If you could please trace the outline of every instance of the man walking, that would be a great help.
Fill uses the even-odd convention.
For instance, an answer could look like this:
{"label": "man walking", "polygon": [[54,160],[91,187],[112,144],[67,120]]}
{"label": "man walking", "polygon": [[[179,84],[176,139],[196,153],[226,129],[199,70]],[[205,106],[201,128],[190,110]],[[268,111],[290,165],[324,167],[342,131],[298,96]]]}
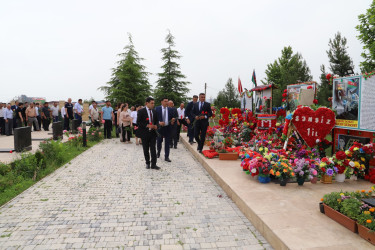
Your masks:
{"label": "man walking", "polygon": [[59,120],[59,107],[57,105],[59,104],[56,102],[54,102],[52,107],[51,107],[53,122],[58,122]]}
{"label": "man walking", "polygon": [[30,103],[29,107],[27,108],[25,114],[26,112],[26,119],[28,126],[32,127],[34,124],[34,131],[39,131],[39,127],[37,118],[36,117],[36,110],[34,106],[34,103]]}
{"label": "man walking", "polygon": [[200,93],[199,98],[199,102],[195,103],[191,112],[191,115],[195,117],[194,135],[198,145],[197,149],[201,154],[202,152],[205,140],[206,133],[209,123],[208,119],[212,116],[212,112],[210,104],[211,103],[205,102],[205,95],[204,93]]}
{"label": "man walking", "polygon": [[192,101],[188,103],[186,108],[185,113],[187,117],[186,121],[188,125],[188,134],[187,132],[189,139],[189,143],[191,144],[195,143],[194,140],[194,131],[193,124],[195,119],[194,115],[192,115],[191,111],[192,111],[194,104],[197,103],[198,97],[197,95],[194,95]]}
{"label": "man walking", "polygon": [[26,114],[26,110],[29,106],[29,103],[27,102],[26,101],[23,107],[21,112],[22,114],[22,119],[23,117],[22,121],[23,121],[21,126],[19,127],[27,126]]}
{"label": "man walking", "polygon": [[[36,103],[35,106],[36,113],[39,130],[41,129],[41,116],[39,110],[40,112],[40,108],[39,103]],[[34,130],[37,130],[35,126],[34,124]]]}
{"label": "man walking", "polygon": [[25,118],[23,114],[24,106],[23,108],[23,104],[22,102],[18,104],[18,106],[15,111],[15,116],[17,127],[17,128],[24,127],[24,122]]}
{"label": "man walking", "polygon": [[[170,144],[170,148],[174,148],[177,149],[177,144],[178,140],[177,135],[177,122],[172,123],[174,124],[170,124],[171,130]],[[171,100],[169,100],[168,105],[168,106],[172,111],[172,117],[175,117],[178,122],[178,114],[177,110],[174,106],[174,102]]]}
{"label": "man walking", "polygon": [[168,98],[163,98],[161,102],[161,106],[156,107],[156,111],[159,122],[160,127],[158,131],[159,131],[160,135],[157,139],[157,156],[159,159],[162,146],[163,140],[165,141],[164,145],[165,157],[165,161],[170,162],[172,161],[169,158],[170,149],[169,144],[170,144],[171,128],[170,123],[172,124],[174,123],[176,118],[172,116],[174,116],[173,112],[171,108],[168,108]]}
{"label": "man walking", "polygon": [[6,108],[5,104],[4,104],[0,102],[0,133],[1,135],[5,135],[5,126],[4,111]]}
{"label": "man walking", "polygon": [[[139,110],[137,116],[138,133],[141,138],[146,165],[146,169],[153,169],[158,170],[161,168],[156,165],[157,161],[156,148],[155,149],[156,143],[156,139],[157,135],[156,133],[157,125],[159,124],[158,117],[154,108],[155,103],[153,97],[148,97],[146,100],[146,107]],[[150,152],[151,154],[151,162],[150,161]]]}
{"label": "man walking", "polygon": [[113,109],[110,105],[110,101],[107,100],[106,102],[106,106],[102,108],[101,115],[101,116],[104,121],[104,138],[109,139],[111,139],[112,127],[113,121],[114,123],[114,118]]}
{"label": "man walking", "polygon": [[45,102],[43,107],[41,111],[42,122],[43,124],[43,128],[45,131],[49,131],[49,127],[52,117],[51,109],[49,108],[48,103],[49,102]]}
{"label": "man walking", "polygon": [[82,99],[79,99],[77,103],[75,103],[74,108],[74,113],[75,119],[79,121],[78,127],[79,126],[80,126],[82,122],[82,116],[83,110],[82,103]]}
{"label": "man walking", "polygon": [[74,119],[73,114],[73,106],[71,98],[68,98],[68,102],[65,105],[65,112],[64,125],[64,129],[68,131],[70,130],[70,120],[72,120]]}
{"label": "man walking", "polygon": [[186,122],[185,112],[184,103],[181,103],[179,108],[177,108],[178,119],[177,122],[177,133],[176,138],[177,136],[177,142],[179,142],[180,134],[182,125],[188,127],[187,120]]}
{"label": "man walking", "polygon": [[7,136],[9,136],[13,134],[12,132],[13,128],[13,111],[11,110],[11,106],[9,102],[7,105],[7,107],[4,111],[5,127],[5,132]]}

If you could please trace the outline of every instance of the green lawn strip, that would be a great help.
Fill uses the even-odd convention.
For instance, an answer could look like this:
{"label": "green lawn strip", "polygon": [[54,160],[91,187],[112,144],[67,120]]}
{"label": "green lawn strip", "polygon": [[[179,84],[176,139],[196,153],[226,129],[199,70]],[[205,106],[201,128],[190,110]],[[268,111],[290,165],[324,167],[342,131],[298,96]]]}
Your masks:
{"label": "green lawn strip", "polygon": [[[34,181],[32,177],[26,177],[21,174],[11,173],[8,172],[8,174],[12,174],[12,178],[5,178],[8,176],[2,176],[0,173],[0,207],[42,179],[52,173],[57,169],[69,162],[77,156],[101,141],[87,141],[87,147],[77,146],[70,145],[69,143],[63,143],[59,150],[63,151],[62,154],[62,158],[57,162],[53,159],[45,159],[45,167],[39,171],[37,176]],[[34,154],[29,154],[30,158],[36,155]],[[15,163],[13,161],[10,165]],[[10,171],[14,171],[13,169]],[[5,188],[1,188],[5,186]]]}

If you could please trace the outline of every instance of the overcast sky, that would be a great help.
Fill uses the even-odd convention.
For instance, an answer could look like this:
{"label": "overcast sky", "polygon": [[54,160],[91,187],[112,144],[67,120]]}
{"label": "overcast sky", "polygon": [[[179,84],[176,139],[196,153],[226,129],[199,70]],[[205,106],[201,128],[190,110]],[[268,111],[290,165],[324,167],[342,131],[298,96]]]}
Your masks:
{"label": "overcast sky", "polygon": [[106,83],[111,78],[111,68],[116,67],[117,54],[121,53],[128,42],[126,33],[131,33],[135,47],[141,57],[145,59],[143,63],[151,73],[150,82],[154,87],[162,63],[160,49],[166,46],[165,39],[168,28],[175,37],[176,48],[182,56],[180,63],[182,72],[192,84],[190,95],[204,91],[204,82],[208,84],[207,97],[216,97],[218,91],[222,89],[230,76],[236,84],[239,76],[244,87],[250,89],[252,71],[255,67],[258,82],[265,77],[266,66],[280,56],[283,47],[290,45],[295,52],[300,52],[310,68],[315,81],[319,81],[320,64],[328,64],[327,54],[328,42],[338,30],[348,39],[348,51],[354,62],[356,73],[361,59],[362,46],[356,37],[358,33],[355,27],[358,23],[358,15],[364,13],[370,6],[372,0],[313,0],[228,1],[178,0],[168,1],[82,0],[46,1],[36,0],[1,0],[0,8],[0,101],[7,101],[22,94],[35,97],[45,97],[49,100],[62,100],[72,97],[74,101],[79,98],[88,99],[92,97],[96,99],[103,99],[105,94],[96,89]]}

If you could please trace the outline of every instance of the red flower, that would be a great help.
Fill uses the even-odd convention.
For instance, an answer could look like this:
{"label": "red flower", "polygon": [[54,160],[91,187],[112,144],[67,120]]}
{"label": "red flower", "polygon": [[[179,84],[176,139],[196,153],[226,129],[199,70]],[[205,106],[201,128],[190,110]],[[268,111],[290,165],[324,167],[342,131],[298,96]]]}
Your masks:
{"label": "red flower", "polygon": [[13,153],[13,151],[11,149],[9,153]]}
{"label": "red flower", "polygon": [[287,91],[287,89],[285,89],[284,92],[285,94]]}
{"label": "red flower", "polygon": [[283,93],[282,96],[283,97],[285,97],[283,98],[287,97],[287,93]]}
{"label": "red flower", "polygon": [[202,111],[202,115],[203,114],[206,112]]}
{"label": "red flower", "polygon": [[307,89],[312,89],[313,87],[312,86],[308,86]]}
{"label": "red flower", "polygon": [[327,80],[330,80],[332,76],[331,74],[327,74],[326,77]]}
{"label": "red flower", "polygon": [[286,99],[282,99],[282,102],[286,102]]}
{"label": "red flower", "polygon": [[342,160],[346,159],[346,155],[344,151],[340,151],[336,152],[336,159],[341,160]]}
{"label": "red flower", "polygon": [[148,119],[150,118],[146,118],[146,121],[150,120]]}
{"label": "red flower", "polygon": [[314,99],[313,102],[314,104],[318,104],[318,100],[316,99]]}

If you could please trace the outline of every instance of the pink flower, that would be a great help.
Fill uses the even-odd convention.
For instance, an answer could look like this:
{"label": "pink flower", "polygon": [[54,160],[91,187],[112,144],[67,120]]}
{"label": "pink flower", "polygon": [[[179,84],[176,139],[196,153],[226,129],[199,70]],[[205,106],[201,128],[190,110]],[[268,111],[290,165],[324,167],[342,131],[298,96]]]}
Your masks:
{"label": "pink flower", "polygon": [[94,133],[90,134],[94,136],[96,134]]}
{"label": "pink flower", "polygon": [[102,120],[102,124],[106,123],[104,122],[106,121]]}

